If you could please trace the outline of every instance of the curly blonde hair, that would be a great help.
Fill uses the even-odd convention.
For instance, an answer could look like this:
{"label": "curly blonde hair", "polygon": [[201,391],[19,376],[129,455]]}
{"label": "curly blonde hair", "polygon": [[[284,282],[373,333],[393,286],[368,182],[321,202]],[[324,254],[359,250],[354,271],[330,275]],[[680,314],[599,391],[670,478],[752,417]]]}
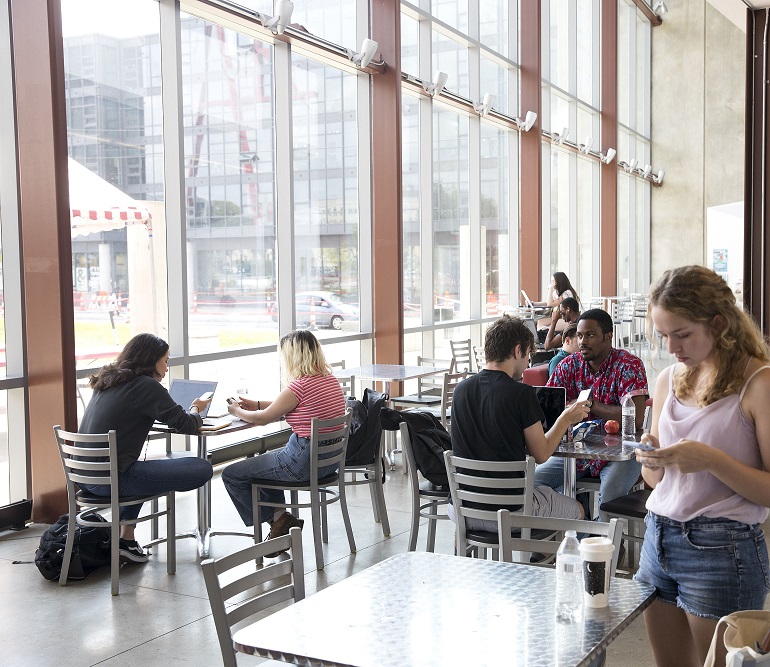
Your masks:
{"label": "curly blonde hair", "polygon": [[696,394],[696,369],[689,368],[674,378],[674,389],[677,396],[683,398],[694,396],[699,406],[709,405],[729,395],[737,393],[744,383],[744,371],[749,360],[753,357],[767,364],[770,359],[770,352],[760,330],[751,317],[736,305],[735,296],[725,281],[711,269],[693,265],[667,270],[651,288],[647,319],[649,324],[648,331],[652,331],[651,310],[654,305],[691,322],[702,324],[706,327],[714,341],[715,373],[704,388]]}
{"label": "curly blonde hair", "polygon": [[320,344],[316,338],[309,330],[296,330],[285,335],[280,339],[278,347],[280,355],[283,380],[285,384],[304,376],[326,375],[331,373],[331,369],[328,364]]}

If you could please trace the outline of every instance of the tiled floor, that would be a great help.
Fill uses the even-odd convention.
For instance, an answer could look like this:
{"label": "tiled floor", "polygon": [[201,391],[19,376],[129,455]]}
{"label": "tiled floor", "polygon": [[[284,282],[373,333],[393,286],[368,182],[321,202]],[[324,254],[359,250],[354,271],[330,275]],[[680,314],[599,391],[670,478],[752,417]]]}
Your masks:
{"label": "tiled floor", "polygon": [[[0,664],[12,667],[51,665],[58,667],[97,665],[218,665],[222,662],[203,580],[192,540],[182,540],[177,547],[177,573],[170,577],[165,570],[165,547],[156,548],[147,565],[123,567],[119,597],[110,596],[109,568],[103,568],[82,581],[71,583],[65,589],[43,579],[31,561],[44,526],[34,525],[24,531],[0,533]],[[330,542],[325,548],[326,570],[316,573],[309,530],[304,540],[307,591],[308,595],[407,548],[410,510],[405,477],[400,469],[389,473],[385,489],[392,536],[385,540],[379,525],[373,521],[368,488],[361,486],[349,488],[349,503],[358,552],[351,556],[337,508],[330,509]],[[607,665],[622,667],[653,664],[641,618],[632,624],[609,648]],[[213,484],[213,527],[240,528],[240,521],[217,472]],[[195,523],[195,493],[179,494],[177,524],[181,530]],[[212,557],[219,557],[248,545],[247,538],[219,536],[212,539]],[[438,523],[436,552],[452,554],[452,523]],[[239,655],[239,664],[259,664],[259,659]],[[382,637],[383,650],[399,637]],[[424,533],[417,548],[425,549]],[[659,361],[658,370],[666,365]]]}

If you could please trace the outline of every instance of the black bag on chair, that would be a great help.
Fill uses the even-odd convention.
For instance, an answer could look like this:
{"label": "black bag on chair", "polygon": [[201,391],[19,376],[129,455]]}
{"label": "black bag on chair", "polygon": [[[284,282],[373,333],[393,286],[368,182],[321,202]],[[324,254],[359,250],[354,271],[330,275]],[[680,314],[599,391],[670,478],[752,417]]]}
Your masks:
{"label": "black bag on chair", "polygon": [[380,450],[380,441],[382,430],[380,419],[380,412],[389,399],[387,394],[366,388],[363,395],[363,402],[352,397],[346,398],[346,407],[352,411],[350,431],[346,456],[346,466],[350,467],[368,465],[372,464]]}
{"label": "black bag on chair", "polygon": [[[83,578],[99,567],[110,564],[110,545],[111,541],[109,525],[104,528],[85,526],[77,526],[69,570],[67,578],[74,580]],[[35,564],[45,579],[56,580],[60,577],[67,535],[69,515],[65,513],[41,536],[39,547],[35,553]],[[83,516],[86,520],[108,523],[100,514],[94,512]]]}
{"label": "black bag on chair", "polygon": [[429,412],[423,412],[415,410],[405,411],[397,411],[385,407],[381,412],[381,420],[383,428],[387,430],[398,430],[401,422],[406,422],[408,429],[416,466],[423,477],[439,487],[448,489],[448,479],[443,455],[444,451],[451,450],[451,441],[450,436],[439,419]]}

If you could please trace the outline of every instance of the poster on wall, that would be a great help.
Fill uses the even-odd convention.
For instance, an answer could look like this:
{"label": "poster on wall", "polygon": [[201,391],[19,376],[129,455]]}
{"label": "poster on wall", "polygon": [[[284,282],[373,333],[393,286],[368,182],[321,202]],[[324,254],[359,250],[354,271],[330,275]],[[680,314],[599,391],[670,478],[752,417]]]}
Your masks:
{"label": "poster on wall", "polygon": [[724,282],[728,282],[728,251],[725,247],[721,249],[713,249],[712,264],[712,269],[726,281]]}

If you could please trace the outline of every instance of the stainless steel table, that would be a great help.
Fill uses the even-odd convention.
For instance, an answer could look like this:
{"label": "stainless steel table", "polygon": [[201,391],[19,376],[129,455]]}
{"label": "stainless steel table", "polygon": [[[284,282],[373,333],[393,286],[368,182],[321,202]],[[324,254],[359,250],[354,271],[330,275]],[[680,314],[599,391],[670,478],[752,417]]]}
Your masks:
{"label": "stainless steel table", "polygon": [[[412,379],[416,379],[436,374],[448,372],[450,368],[446,368],[422,366],[410,366],[395,364],[371,364],[352,368],[339,369],[334,372],[334,376],[341,377],[353,376],[359,380],[367,380],[384,383],[384,393],[391,395],[391,384],[395,382],[401,382]],[[392,470],[395,465],[395,455],[399,450],[395,446],[395,432],[387,432],[392,434],[393,440],[393,446],[388,449],[387,456]],[[406,473],[406,466],[403,467]]]}
{"label": "stainless steel table", "polygon": [[[248,446],[239,450],[232,456],[257,455],[285,444],[291,434],[291,429],[283,422],[278,422],[264,426],[257,426],[251,423],[236,419],[230,426],[216,431],[199,431],[195,436],[198,444],[196,455],[200,458],[211,460],[219,448],[209,451],[208,438],[219,437],[248,429],[248,438],[236,444]],[[178,534],[177,538],[195,537],[197,544],[197,551],[200,558],[207,558],[209,554],[211,537],[223,534],[253,537],[253,532],[226,530],[215,531],[211,529],[211,505],[210,482],[197,489],[198,524],[194,530]],[[163,424],[153,425],[153,431],[166,434],[167,438],[179,432]]]}
{"label": "stainless steel table", "polygon": [[581,622],[557,623],[555,612],[555,572],[551,569],[429,553],[413,552],[394,556],[236,632],[234,642],[236,650],[300,665],[352,667],[433,667],[505,665],[511,667],[583,667],[591,662],[652,602],[653,587],[631,580],[612,578],[608,608],[585,611]]}
{"label": "stainless steel table", "polygon": [[627,461],[635,458],[634,446],[642,433],[637,434],[636,439],[633,443],[629,439],[624,440],[620,434],[614,435],[606,434],[603,430],[597,433],[591,433],[584,440],[571,442],[561,442],[552,456],[564,457],[564,477],[563,490],[564,494],[572,498],[576,498],[576,459],[588,459],[608,461]]}

